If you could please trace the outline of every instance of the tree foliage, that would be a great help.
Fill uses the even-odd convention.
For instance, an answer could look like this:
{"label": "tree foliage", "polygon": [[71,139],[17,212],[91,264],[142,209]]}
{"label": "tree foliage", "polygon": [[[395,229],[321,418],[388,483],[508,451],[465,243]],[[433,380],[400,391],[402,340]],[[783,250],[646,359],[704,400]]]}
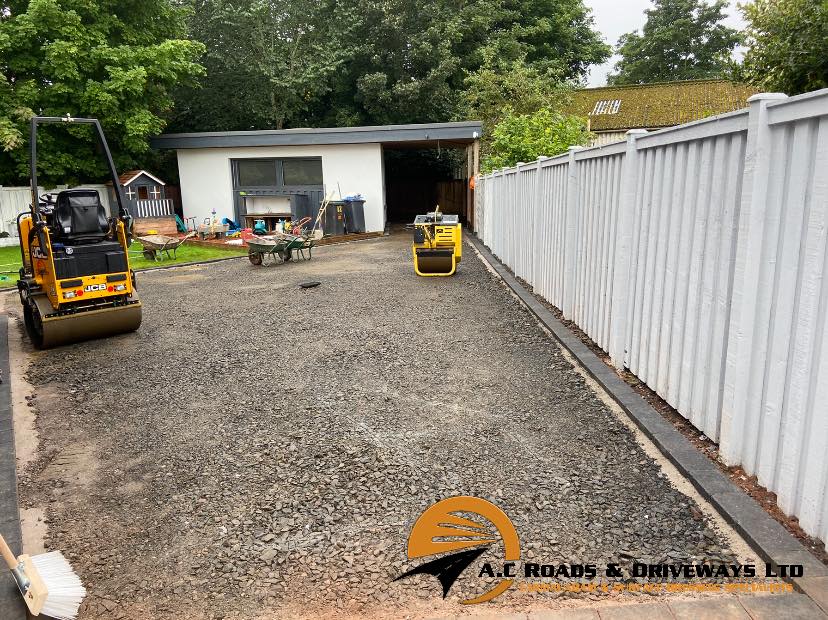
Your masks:
{"label": "tree foliage", "polygon": [[[0,5],[0,183],[25,183],[27,178],[27,121],[32,114],[94,116],[101,120],[120,168],[144,164],[149,160],[148,137],[164,130],[228,130],[430,122],[482,116],[489,127],[503,118],[554,108],[564,90],[559,84],[581,81],[590,65],[605,61],[611,51],[593,29],[592,18],[581,0],[300,0],[8,0]],[[98,179],[102,171],[91,149],[91,135],[82,127],[43,135],[41,179],[46,183]]]}
{"label": "tree foliage", "polygon": [[465,78],[461,101],[460,115],[464,118],[480,120],[486,125],[494,126],[507,114],[524,114],[534,112],[545,107],[557,107],[568,99],[569,85],[556,74],[549,70],[544,71],[528,65],[522,60],[516,60],[507,65],[496,65],[488,62]]}
{"label": "tree foliage", "polygon": [[543,109],[558,110],[569,100],[570,85],[550,68],[541,69],[528,65],[522,58],[507,64],[488,57],[485,64],[478,70],[468,74],[464,82],[464,90],[462,94],[460,116],[465,119],[481,120],[483,124],[483,133],[481,145],[481,156],[484,160],[490,154],[493,130],[505,118],[531,114]]}
{"label": "tree foliage", "polygon": [[176,94],[176,111],[172,121],[177,130],[244,130],[303,125],[316,101],[330,91],[330,81],[341,66],[343,55],[342,45],[332,37],[334,19],[344,35],[348,27],[335,2],[324,4],[306,0],[275,2],[268,0],[200,0],[192,3],[189,22],[192,37],[205,45],[207,51],[203,59],[207,74],[197,84],[181,87]]}
{"label": "tree foliage", "polygon": [[[87,116],[100,119],[121,168],[132,165],[149,150],[148,138],[164,129],[163,117],[172,107],[171,87],[196,77],[202,71],[197,59],[203,51],[203,44],[185,39],[185,14],[172,0],[33,0],[5,2],[0,7],[0,184],[26,183],[28,178],[28,121],[33,114]],[[99,179],[103,169],[92,147],[93,135],[77,126],[64,131],[44,132],[39,147],[41,170],[38,174],[44,183]]]}
{"label": "tree foliage", "polygon": [[481,166],[485,173],[497,168],[512,166],[519,162],[530,162],[541,156],[553,156],[566,152],[569,146],[584,145],[589,141],[590,136],[583,119],[546,108],[530,114],[511,114],[502,119],[493,131],[490,152],[483,160]]}
{"label": "tree foliage", "polygon": [[714,0],[710,5],[703,0],[654,0],[654,8],[646,10],[647,19],[641,34],[636,31],[623,35],[619,40],[616,51],[622,57],[614,67],[616,72],[608,77],[609,84],[639,84],[666,81],[713,78],[726,74],[731,64],[731,55],[739,40],[738,32],[722,24],[727,0]]}
{"label": "tree foliage", "polygon": [[745,42],[748,48],[741,66],[736,69],[736,77],[753,84],[766,91],[777,91],[792,95],[828,87],[828,0],[756,0],[752,3],[739,6],[747,22]]}
{"label": "tree foliage", "polygon": [[466,76],[485,66],[487,57],[499,59],[496,71],[505,72],[516,60],[541,73],[574,80],[582,78],[588,65],[604,61],[610,52],[592,28],[591,16],[581,0],[472,0],[460,3],[455,0],[346,0],[192,0],[192,35],[207,45],[206,72],[201,89],[183,89],[177,94],[178,110],[174,122],[177,129],[235,129],[429,122],[453,120],[461,115]]}

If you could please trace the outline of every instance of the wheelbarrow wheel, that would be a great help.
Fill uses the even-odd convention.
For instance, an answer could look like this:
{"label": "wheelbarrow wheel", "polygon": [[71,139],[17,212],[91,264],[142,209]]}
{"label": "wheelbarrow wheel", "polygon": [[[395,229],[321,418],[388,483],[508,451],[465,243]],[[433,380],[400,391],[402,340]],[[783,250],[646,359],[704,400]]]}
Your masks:
{"label": "wheelbarrow wheel", "polygon": [[280,252],[280,256],[284,262],[289,262],[292,258],[292,251],[291,249],[287,249]]}
{"label": "wheelbarrow wheel", "polygon": [[147,260],[151,260],[155,261],[156,257],[155,251],[151,250],[143,250],[143,257]]}
{"label": "wheelbarrow wheel", "polygon": [[262,265],[263,259],[262,253],[250,251],[248,256],[251,264],[256,265]]}

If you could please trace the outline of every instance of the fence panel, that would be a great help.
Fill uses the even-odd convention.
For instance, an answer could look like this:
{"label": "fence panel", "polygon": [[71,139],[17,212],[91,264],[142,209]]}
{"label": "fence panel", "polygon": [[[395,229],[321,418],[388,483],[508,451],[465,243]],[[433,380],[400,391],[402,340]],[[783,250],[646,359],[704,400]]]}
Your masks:
{"label": "fence panel", "polygon": [[609,336],[609,324],[614,268],[613,260],[620,191],[621,170],[623,154],[578,158],[584,152],[575,154],[577,173],[577,242],[574,284],[574,304],[571,317],[602,349],[607,349]]}
{"label": "fence panel", "polygon": [[0,231],[6,232],[11,236],[17,236],[16,222],[18,214],[28,210],[31,202],[31,191],[29,187],[0,187]]}
{"label": "fence panel", "polygon": [[713,440],[718,440],[719,412],[724,380],[724,359],[732,283],[731,277],[736,241],[736,229],[746,130],[684,140],[678,133],[672,142],[648,146],[647,141],[639,138],[641,177],[635,208],[635,232],[631,262],[629,321],[627,327],[626,367]]}
{"label": "fence panel", "polygon": [[562,310],[621,367],[631,371],[710,438],[719,441],[722,459],[757,475],[761,484],[778,494],[781,509],[798,517],[807,533],[828,539],[828,325],[828,89],[791,98],[780,95],[758,95],[750,99],[751,108],[652,133],[631,131],[626,142],[585,149],[482,176],[477,184],[477,232],[486,245],[539,295]]}
{"label": "fence panel", "polygon": [[722,456],[730,463],[740,463],[749,474],[756,474],[760,483],[777,493],[779,506],[788,514],[796,514],[807,533],[828,539],[828,461],[828,402],[825,398],[828,381],[828,284],[826,280],[828,208],[828,102],[825,90],[790,99],[759,98],[751,108],[751,132],[746,159],[750,164],[745,173],[733,309],[727,355],[727,393],[722,409]]}
{"label": "fence panel", "polygon": [[537,206],[538,216],[536,220],[535,271],[533,282],[536,292],[560,308],[562,302],[563,292],[565,227],[567,174],[567,159],[542,160],[539,169],[539,186],[537,190]]}
{"label": "fence panel", "polygon": [[[31,191],[29,187],[6,187],[0,186],[0,232],[5,232],[12,236],[17,236],[16,223],[18,214],[29,210],[31,202]],[[82,185],[82,187],[97,190],[101,198],[102,204],[110,214],[109,193],[108,186],[101,184]],[[51,191],[58,191],[67,187],[59,185],[56,189],[48,190],[40,187],[38,192]]]}

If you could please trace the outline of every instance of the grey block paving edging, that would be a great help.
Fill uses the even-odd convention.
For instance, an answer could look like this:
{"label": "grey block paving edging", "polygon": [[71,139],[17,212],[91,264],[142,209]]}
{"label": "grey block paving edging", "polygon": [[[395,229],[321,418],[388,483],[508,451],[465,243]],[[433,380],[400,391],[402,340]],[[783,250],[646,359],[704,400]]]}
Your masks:
{"label": "grey block paving edging", "polygon": [[744,538],[763,560],[777,566],[783,564],[799,564],[804,566],[804,578],[828,577],[828,568],[816,558],[793,536],[754,500],[724,475],[716,465],[698,451],[673,425],[659,414],[571,331],[528,291],[524,288],[499,260],[475,236],[468,234],[466,238],[531,312],[578,361],[589,373],[619,404],[641,430],[693,485],[703,497],[713,505],[727,522]]}
{"label": "grey block paving edging", "polygon": [[[8,342],[8,317],[4,314],[0,314],[0,531],[15,554],[21,553],[22,543],[18,506],[16,460],[10,387],[11,383]],[[7,569],[4,562],[0,563],[0,618],[12,620],[26,618],[26,607],[11,574]]]}

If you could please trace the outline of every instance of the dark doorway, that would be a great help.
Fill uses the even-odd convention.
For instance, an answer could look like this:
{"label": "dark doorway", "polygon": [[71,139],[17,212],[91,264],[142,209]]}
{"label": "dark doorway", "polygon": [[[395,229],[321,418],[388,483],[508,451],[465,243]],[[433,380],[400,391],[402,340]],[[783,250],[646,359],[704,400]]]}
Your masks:
{"label": "dark doorway", "polygon": [[464,148],[425,149],[395,148],[385,146],[384,151],[384,166],[387,224],[411,223],[416,215],[432,211],[438,203],[442,212],[463,215],[465,210],[467,175],[466,168],[466,152]]}

